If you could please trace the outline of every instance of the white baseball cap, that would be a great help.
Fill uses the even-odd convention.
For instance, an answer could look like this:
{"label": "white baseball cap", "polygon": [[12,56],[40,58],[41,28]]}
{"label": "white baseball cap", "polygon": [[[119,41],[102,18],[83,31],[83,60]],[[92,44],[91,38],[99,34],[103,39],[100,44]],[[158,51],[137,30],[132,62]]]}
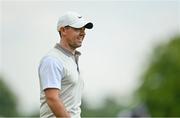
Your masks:
{"label": "white baseball cap", "polygon": [[59,19],[57,23],[57,31],[59,31],[61,27],[70,26],[76,28],[80,28],[84,27],[88,29],[92,29],[93,27],[93,23],[87,21],[79,14],[75,12],[68,12],[63,15],[64,16],[59,17]]}

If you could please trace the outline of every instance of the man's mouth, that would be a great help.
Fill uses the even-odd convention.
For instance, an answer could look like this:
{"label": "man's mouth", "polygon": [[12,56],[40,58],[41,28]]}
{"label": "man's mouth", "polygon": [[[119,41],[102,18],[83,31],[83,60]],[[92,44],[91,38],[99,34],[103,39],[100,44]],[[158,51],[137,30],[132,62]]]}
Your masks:
{"label": "man's mouth", "polygon": [[83,41],[83,37],[79,37],[78,40],[79,41],[83,42],[81,41]]}

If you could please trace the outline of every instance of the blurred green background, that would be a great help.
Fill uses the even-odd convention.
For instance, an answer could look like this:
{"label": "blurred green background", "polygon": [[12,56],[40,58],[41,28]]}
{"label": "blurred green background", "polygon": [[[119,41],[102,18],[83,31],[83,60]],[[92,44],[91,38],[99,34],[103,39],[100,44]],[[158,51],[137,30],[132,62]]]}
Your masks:
{"label": "blurred green background", "polygon": [[[125,116],[132,117],[134,116],[139,117],[143,116],[160,117],[176,117],[180,116],[180,85],[180,35],[176,35],[167,41],[159,43],[153,50],[151,55],[149,55],[149,59],[144,61],[148,62],[144,65],[145,69],[141,74],[139,78],[139,85],[134,93],[132,97],[133,98],[128,105],[121,104],[118,100],[119,99],[112,96],[108,96],[104,99],[103,104],[97,107],[91,107],[88,102],[84,98],[82,101],[82,117],[94,117],[92,116],[101,117],[105,116],[108,117],[116,117]],[[0,78],[0,117],[7,117],[11,116],[15,117],[23,116],[30,117],[34,116],[39,117],[39,109],[34,110],[34,113],[30,114],[24,114],[20,112],[17,108],[18,101],[17,97],[8,86],[5,82],[5,79],[2,75]]]}

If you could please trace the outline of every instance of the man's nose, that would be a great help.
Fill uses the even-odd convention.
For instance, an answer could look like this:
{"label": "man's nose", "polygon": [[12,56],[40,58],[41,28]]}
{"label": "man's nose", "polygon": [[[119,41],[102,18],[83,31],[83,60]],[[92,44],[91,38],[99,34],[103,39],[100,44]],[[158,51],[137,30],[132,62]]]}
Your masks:
{"label": "man's nose", "polygon": [[81,30],[80,35],[86,35],[85,30]]}

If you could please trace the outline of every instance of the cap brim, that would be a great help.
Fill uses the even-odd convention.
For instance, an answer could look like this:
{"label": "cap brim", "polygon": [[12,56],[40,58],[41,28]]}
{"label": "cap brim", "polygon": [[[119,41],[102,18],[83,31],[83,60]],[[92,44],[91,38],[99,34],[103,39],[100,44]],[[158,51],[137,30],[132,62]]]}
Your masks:
{"label": "cap brim", "polygon": [[88,29],[92,29],[93,27],[93,23],[89,22],[90,23],[87,23],[84,27]]}
{"label": "cap brim", "polygon": [[92,29],[93,27],[93,23],[84,21],[85,20],[79,20],[79,21],[73,24],[69,25],[70,26],[76,28],[80,28],[84,27],[88,29]]}

